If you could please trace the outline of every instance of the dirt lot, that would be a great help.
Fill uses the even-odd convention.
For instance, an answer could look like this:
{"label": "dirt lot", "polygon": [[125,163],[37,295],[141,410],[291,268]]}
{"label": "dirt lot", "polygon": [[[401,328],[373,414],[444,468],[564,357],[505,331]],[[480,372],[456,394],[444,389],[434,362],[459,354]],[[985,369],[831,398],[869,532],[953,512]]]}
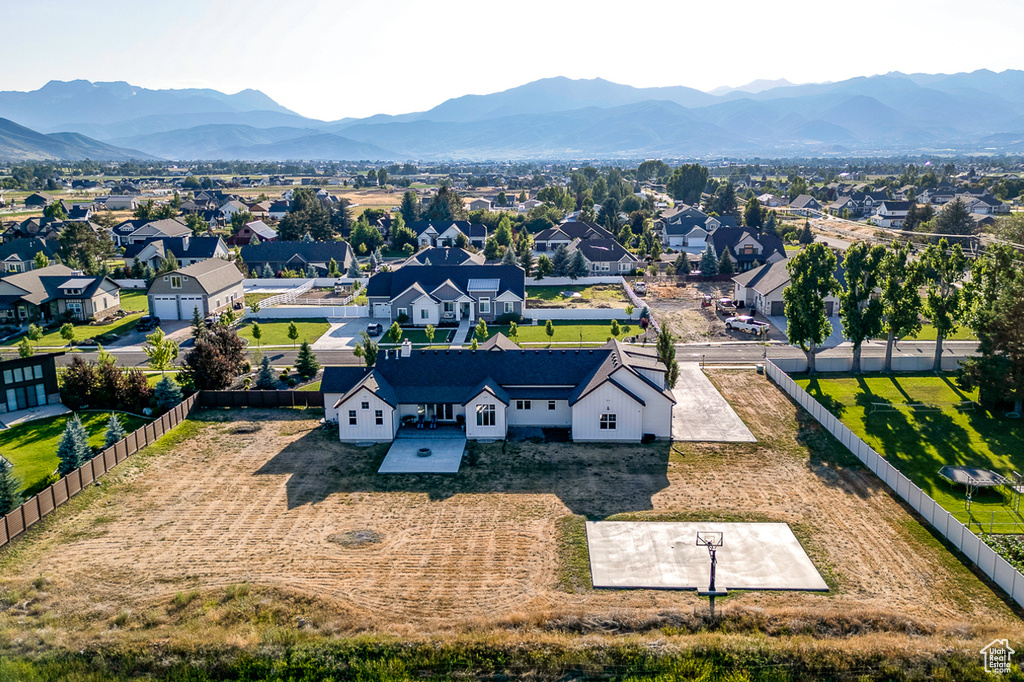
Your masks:
{"label": "dirt lot", "polygon": [[[725,316],[716,314],[713,307],[702,308],[701,300],[704,295],[711,295],[713,300],[719,298],[732,298],[734,285],[730,282],[687,283],[680,286],[673,280],[662,279],[648,286],[647,303],[656,318],[667,322],[672,333],[677,336],[680,342],[751,340],[750,335],[742,332],[726,330],[724,322]],[[786,337],[773,326],[768,339],[784,341]],[[746,314],[746,310],[739,313]]]}
{"label": "dirt lot", "polygon": [[[204,412],[180,441],[126,466],[99,490],[90,491],[0,554],[0,642],[78,647],[88,641],[155,640],[248,644],[260,641],[259,619],[331,634],[371,631],[403,636],[492,631],[522,626],[610,633],[626,622],[654,622],[707,607],[693,592],[590,590],[582,545],[564,532],[579,517],[788,521],[833,590],[830,594],[735,592],[720,603],[724,613],[785,631],[827,637],[842,631],[843,646],[911,646],[921,650],[975,651],[993,637],[1020,637],[1024,629],[1008,606],[913,520],[873,477],[760,375],[719,370],[711,375],[759,440],[759,444],[611,446],[520,442],[477,447],[456,477],[378,476],[385,447],[359,448],[339,445],[333,432],[295,410]],[[352,544],[352,531],[371,531],[368,544]]]}

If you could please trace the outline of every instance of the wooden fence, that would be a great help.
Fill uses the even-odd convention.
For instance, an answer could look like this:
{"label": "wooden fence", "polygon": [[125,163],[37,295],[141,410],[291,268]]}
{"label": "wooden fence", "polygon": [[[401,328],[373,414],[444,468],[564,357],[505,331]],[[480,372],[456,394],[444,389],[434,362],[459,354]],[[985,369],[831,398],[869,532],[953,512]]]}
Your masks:
{"label": "wooden fence", "polygon": [[136,452],[154,442],[189,417],[199,400],[194,394],[157,419],[129,434],[125,438],[99,453],[77,470],[73,471],[26,501],[20,506],[0,519],[0,548],[6,544],[79,493]]}
{"label": "wooden fence", "polygon": [[200,406],[217,408],[230,407],[260,407],[265,408],[288,407],[324,407],[324,394],[320,391],[283,391],[239,390],[237,391],[202,391],[198,394]]}

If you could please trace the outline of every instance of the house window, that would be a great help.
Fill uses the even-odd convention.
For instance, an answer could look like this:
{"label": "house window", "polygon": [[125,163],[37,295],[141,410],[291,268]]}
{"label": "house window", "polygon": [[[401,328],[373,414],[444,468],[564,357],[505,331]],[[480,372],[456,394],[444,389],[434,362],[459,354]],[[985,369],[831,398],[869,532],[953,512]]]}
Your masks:
{"label": "house window", "polygon": [[369,402],[364,400],[361,404],[361,409],[365,410],[369,409]]}
{"label": "house window", "polygon": [[355,410],[349,410],[349,425],[353,426],[357,425],[357,418]]}
{"label": "house window", "polygon": [[516,400],[516,410],[528,410],[532,409],[532,404],[530,400]]}
{"label": "house window", "polygon": [[69,311],[77,315],[82,315],[82,305],[80,301],[67,301],[67,307]]}
{"label": "house window", "polygon": [[171,284],[171,288],[176,289],[181,289],[181,276],[171,276],[170,280]]}
{"label": "house window", "polygon": [[485,427],[486,426],[495,426],[496,420],[496,410],[494,404],[478,404],[476,408],[477,426]]}
{"label": "house window", "polygon": [[422,320],[425,320],[429,318],[429,312],[426,308],[422,308],[420,312],[422,312],[420,316]]}
{"label": "house window", "polygon": [[[42,379],[43,377],[42,367],[40,365],[36,365],[34,368],[34,378],[38,379]],[[26,371],[27,373],[27,368]]]}
{"label": "house window", "polygon": [[506,301],[504,304],[504,311],[506,314],[514,312],[514,303],[510,301]]}
{"label": "house window", "polygon": [[14,371],[14,382],[20,382],[24,380],[23,372],[23,368],[16,368]]}
{"label": "house window", "polygon": [[454,313],[454,302],[448,301],[443,303],[443,311],[446,313]]}
{"label": "house window", "polygon": [[490,305],[490,298],[481,298],[479,301],[479,312],[482,314],[489,314],[491,310]]}
{"label": "house window", "polygon": [[548,400],[548,410],[553,412],[556,408],[556,401],[552,400]]}
{"label": "house window", "polygon": [[397,315],[398,319],[403,317],[408,318],[408,312],[407,308],[398,308],[397,311]]}
{"label": "house window", "polygon": [[620,262],[619,265],[619,270],[620,272],[633,270],[632,269],[633,267],[631,263],[625,262]]}
{"label": "house window", "polygon": [[383,410],[375,410],[375,424],[378,426],[382,426],[384,422],[383,419]]}
{"label": "house window", "polygon": [[616,430],[616,415],[614,414],[607,413],[600,416],[600,430]]}

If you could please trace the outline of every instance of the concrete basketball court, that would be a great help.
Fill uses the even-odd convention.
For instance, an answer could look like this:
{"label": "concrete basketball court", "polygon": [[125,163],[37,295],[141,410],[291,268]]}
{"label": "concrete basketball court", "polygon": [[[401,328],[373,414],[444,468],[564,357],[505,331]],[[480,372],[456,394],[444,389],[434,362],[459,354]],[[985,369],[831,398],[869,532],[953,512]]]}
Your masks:
{"label": "concrete basketball court", "polygon": [[828,587],[786,523],[650,522],[587,522],[586,526],[593,586],[605,588],[694,589],[706,590],[709,586],[710,560],[707,548],[695,544],[697,531],[719,531],[723,533],[724,545],[717,550],[716,589],[828,591]]}
{"label": "concrete basketball court", "polygon": [[679,378],[676,385],[680,387],[672,391],[677,402],[672,411],[672,441],[732,442],[756,442],[755,437],[704,373],[697,362],[678,362]]}
{"label": "concrete basketball court", "polygon": [[[369,323],[373,321],[369,318],[349,318],[343,319],[331,318],[327,320],[331,327],[310,346],[314,351],[323,350],[342,350],[352,348],[361,337],[360,333],[366,330]],[[374,339],[380,341],[379,336]]]}

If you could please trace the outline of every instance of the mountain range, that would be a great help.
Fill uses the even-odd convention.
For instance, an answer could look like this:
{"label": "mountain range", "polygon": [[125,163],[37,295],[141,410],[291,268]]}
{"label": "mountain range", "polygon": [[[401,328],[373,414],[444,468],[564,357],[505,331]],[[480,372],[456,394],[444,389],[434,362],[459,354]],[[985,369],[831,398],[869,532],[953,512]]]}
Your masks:
{"label": "mountain range", "polygon": [[497,93],[452,98],[425,112],[323,121],[307,118],[283,107],[259,91],[247,90],[231,95],[207,89],[151,90],[120,82],[54,81],[32,92],[0,92],[0,117],[11,120],[0,125],[0,158],[120,158],[295,160],[435,160],[705,158],[725,156],[864,155],[876,156],[927,153],[1019,153],[1024,151],[1024,71],[978,71],[954,74],[888,74],[827,83],[795,85],[787,81],[755,81],[744,86],[704,92],[684,86],[639,88],[598,79],[547,78]]}

